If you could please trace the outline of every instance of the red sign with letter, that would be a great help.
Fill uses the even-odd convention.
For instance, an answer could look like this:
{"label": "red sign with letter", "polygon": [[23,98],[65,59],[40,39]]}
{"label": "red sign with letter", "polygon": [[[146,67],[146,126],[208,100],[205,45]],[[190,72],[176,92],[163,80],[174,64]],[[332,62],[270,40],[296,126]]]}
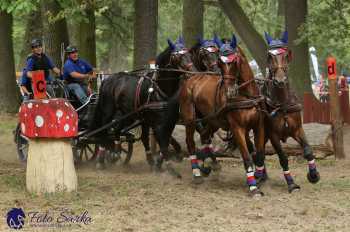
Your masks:
{"label": "red sign with letter", "polygon": [[45,99],[46,97],[46,82],[45,78],[44,71],[40,70],[41,71],[33,71],[32,74],[32,86],[34,94],[34,99]]}
{"label": "red sign with letter", "polygon": [[336,79],[336,60],[335,58],[330,56],[330,57],[327,58],[327,71],[329,80],[333,80]]}

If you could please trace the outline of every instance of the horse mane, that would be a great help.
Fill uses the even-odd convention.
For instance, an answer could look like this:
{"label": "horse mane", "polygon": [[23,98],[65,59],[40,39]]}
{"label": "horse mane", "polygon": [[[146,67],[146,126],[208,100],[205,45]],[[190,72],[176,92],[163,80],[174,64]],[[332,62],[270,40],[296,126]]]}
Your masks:
{"label": "horse mane", "polygon": [[[239,52],[241,57],[240,66],[240,74],[243,81],[246,81],[254,79],[254,75],[249,65],[248,60],[245,54],[241,48],[242,47],[237,46],[237,48]],[[255,96],[259,94],[258,88],[255,81],[253,81],[245,87],[241,89],[243,89],[247,90],[250,94]]]}

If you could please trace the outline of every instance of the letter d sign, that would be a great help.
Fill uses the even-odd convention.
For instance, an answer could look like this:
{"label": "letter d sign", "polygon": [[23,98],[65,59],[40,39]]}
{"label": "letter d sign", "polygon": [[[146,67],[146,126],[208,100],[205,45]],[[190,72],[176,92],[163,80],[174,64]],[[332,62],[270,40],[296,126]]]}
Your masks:
{"label": "letter d sign", "polygon": [[336,60],[335,58],[330,56],[330,57],[327,58],[327,67],[328,79],[331,80],[336,79]]}

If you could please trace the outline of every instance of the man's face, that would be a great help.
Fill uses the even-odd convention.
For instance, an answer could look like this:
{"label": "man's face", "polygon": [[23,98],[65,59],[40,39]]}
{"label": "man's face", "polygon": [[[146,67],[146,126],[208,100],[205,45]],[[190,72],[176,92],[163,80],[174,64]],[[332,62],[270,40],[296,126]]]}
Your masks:
{"label": "man's face", "polygon": [[74,60],[74,61],[78,59],[78,52],[72,52],[74,53],[70,53],[69,56],[70,59]]}
{"label": "man's face", "polygon": [[42,46],[34,46],[36,47],[32,47],[33,54],[34,53],[39,55],[42,54],[43,48],[42,50]]}

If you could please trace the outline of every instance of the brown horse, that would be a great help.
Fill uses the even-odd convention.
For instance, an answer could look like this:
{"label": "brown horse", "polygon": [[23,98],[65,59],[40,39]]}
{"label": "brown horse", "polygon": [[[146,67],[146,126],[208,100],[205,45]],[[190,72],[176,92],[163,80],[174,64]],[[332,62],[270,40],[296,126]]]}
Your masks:
{"label": "brown horse", "polygon": [[[265,37],[270,48],[268,52],[268,60],[269,74],[262,90],[262,92],[265,97],[267,110],[269,114],[266,118],[266,140],[269,139],[272,145],[279,156],[280,164],[283,170],[284,176],[288,185],[288,190],[290,193],[301,188],[293,182],[294,181],[290,173],[288,165],[288,158],[282,149],[280,141],[286,142],[287,137],[291,137],[297,141],[303,149],[304,153],[304,157],[308,162],[309,171],[307,175],[308,180],[312,183],[319,182],[320,176],[316,168],[315,159],[311,148],[307,141],[302,125],[301,110],[302,108],[295,95],[292,93],[289,85],[287,72],[288,68],[288,64],[291,58],[291,54],[287,47],[288,35],[286,31],[281,40],[274,40],[265,32]],[[262,175],[258,173],[257,176]]]}
{"label": "brown horse", "polygon": [[193,137],[195,130],[196,112],[200,112],[207,126],[207,133],[210,134],[221,128],[232,132],[239,147],[244,163],[250,193],[254,196],[259,196],[263,193],[258,189],[254,175],[253,163],[247,146],[246,139],[247,135],[252,128],[255,134],[256,154],[256,162],[259,166],[263,166],[264,152],[264,115],[261,110],[262,99],[258,97],[258,90],[254,80],[253,74],[241,49],[237,48],[235,36],[230,44],[224,44],[219,40],[215,40],[220,48],[220,56],[219,65],[222,71],[222,76],[218,75],[212,75],[200,74],[192,76],[184,82],[180,94],[180,112],[186,126],[186,141],[192,165],[193,179],[195,183],[199,183],[203,182],[195,152],[195,143]]}

